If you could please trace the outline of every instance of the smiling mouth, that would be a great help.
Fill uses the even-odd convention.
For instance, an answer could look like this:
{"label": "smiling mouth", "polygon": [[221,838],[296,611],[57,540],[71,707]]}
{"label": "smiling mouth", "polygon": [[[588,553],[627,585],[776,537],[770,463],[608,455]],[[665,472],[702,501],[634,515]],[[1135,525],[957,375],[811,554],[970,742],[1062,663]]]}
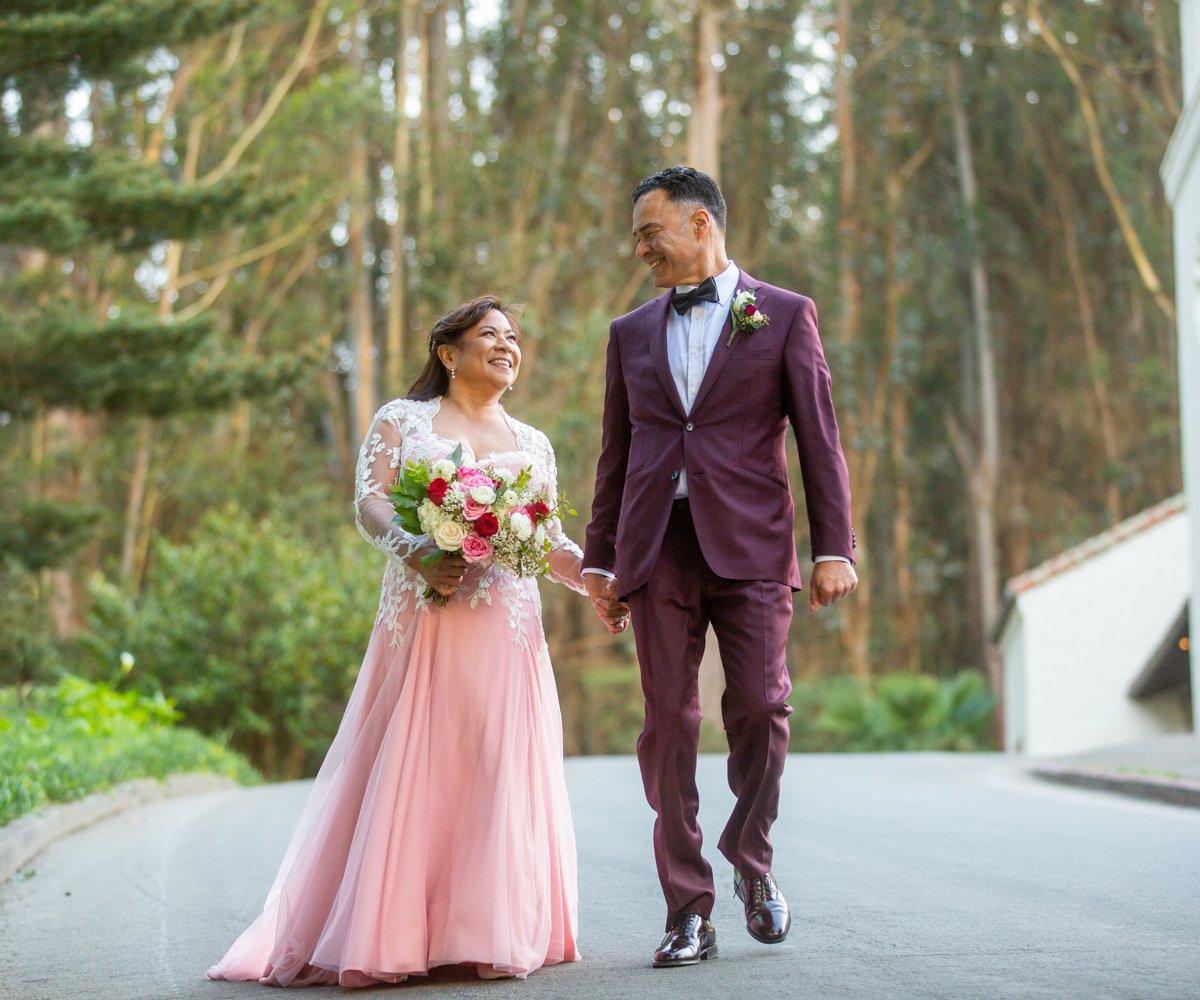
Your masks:
{"label": "smiling mouth", "polygon": [[496,359],[490,362],[491,365],[504,368],[506,370],[511,371],[513,366],[511,361],[507,359],[502,358],[500,359]]}
{"label": "smiling mouth", "polygon": [[665,263],[665,259],[660,258],[653,261],[649,262],[649,266],[651,270],[655,270]]}

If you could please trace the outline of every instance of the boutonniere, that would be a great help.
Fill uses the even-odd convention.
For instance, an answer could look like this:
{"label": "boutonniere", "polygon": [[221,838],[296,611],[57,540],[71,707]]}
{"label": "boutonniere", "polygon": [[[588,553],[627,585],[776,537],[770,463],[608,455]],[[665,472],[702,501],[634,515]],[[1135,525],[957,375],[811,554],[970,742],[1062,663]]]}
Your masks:
{"label": "boutonniere", "polygon": [[731,347],[734,340],[739,332],[752,333],[769,324],[769,316],[758,308],[755,302],[755,293],[753,289],[744,289],[735,293],[731,303],[732,329],[726,343],[726,347]]}

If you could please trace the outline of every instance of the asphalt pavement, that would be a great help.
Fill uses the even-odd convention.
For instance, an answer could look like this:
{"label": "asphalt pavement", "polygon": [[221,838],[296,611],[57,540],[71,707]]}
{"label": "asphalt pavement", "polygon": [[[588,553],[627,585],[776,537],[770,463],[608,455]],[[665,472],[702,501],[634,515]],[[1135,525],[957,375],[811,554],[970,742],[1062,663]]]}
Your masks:
{"label": "asphalt pavement", "polygon": [[[706,851],[720,877],[716,921],[721,957],[688,969],[653,970],[648,965],[664,921],[650,847],[651,817],[642,797],[636,762],[628,757],[571,759],[566,766],[579,845],[582,961],[538,971],[524,981],[481,982],[468,973],[451,969],[386,990],[400,997],[611,998],[921,998],[1186,1000],[1199,994],[1200,810],[1047,784],[1028,775],[1026,762],[999,755],[793,755],[785,773],[782,815],[775,829],[776,873],[794,911],[794,928],[785,944],[765,947],[748,938],[725,864],[711,845]],[[0,998],[7,1000],[222,1000],[264,996],[259,985],[208,982],[202,974],[258,911],[306,793],[305,782],[203,793],[140,806],[55,842],[0,888]],[[713,846],[730,804],[721,756],[705,756],[700,760],[701,821]],[[302,996],[345,996],[337,988],[312,988]]]}

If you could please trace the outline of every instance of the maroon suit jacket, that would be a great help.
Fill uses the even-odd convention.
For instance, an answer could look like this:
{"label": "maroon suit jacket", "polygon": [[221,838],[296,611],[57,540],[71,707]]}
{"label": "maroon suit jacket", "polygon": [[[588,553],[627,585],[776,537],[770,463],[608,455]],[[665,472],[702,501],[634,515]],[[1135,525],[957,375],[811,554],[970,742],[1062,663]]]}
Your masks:
{"label": "maroon suit jacket", "polygon": [[853,558],[854,543],[848,476],[832,401],[830,376],[818,334],[815,305],[809,298],[758,281],[742,271],[737,289],[755,289],[757,307],[769,317],[769,325],[752,332],[740,332],[728,347],[731,320],[728,316],[689,415],[685,411],[670,371],[665,337],[670,291],[612,322],[608,347],[602,444],[591,517],[587,530],[584,566],[614,571],[623,596],[646,583],[659,555],[681,469],[686,471],[690,508],[701,548],[712,571],[728,579],[771,580],[801,589],[793,534],[794,512],[786,464],[786,429],[790,422],[796,436],[814,554]]}

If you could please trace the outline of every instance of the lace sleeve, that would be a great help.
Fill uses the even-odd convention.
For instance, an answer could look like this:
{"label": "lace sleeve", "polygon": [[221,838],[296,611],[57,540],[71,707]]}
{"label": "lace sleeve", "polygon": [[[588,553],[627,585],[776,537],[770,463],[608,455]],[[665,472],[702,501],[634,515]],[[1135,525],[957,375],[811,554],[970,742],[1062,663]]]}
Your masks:
{"label": "lace sleeve", "polygon": [[[583,552],[564,532],[560,520],[556,517],[549,525],[548,536],[551,542],[551,550],[548,556],[550,568],[550,578],[582,594],[587,594],[586,585],[581,572]],[[552,505],[557,502],[557,467],[554,451],[546,435],[538,430],[534,434],[538,453],[544,466]]]}
{"label": "lace sleeve", "polygon": [[400,466],[402,399],[387,404],[378,411],[362,444],[357,465],[355,503],[357,527],[364,538],[377,548],[400,559],[405,559],[415,550],[427,542],[426,536],[409,534],[393,522],[394,510],[390,501],[389,487],[396,482]]}

